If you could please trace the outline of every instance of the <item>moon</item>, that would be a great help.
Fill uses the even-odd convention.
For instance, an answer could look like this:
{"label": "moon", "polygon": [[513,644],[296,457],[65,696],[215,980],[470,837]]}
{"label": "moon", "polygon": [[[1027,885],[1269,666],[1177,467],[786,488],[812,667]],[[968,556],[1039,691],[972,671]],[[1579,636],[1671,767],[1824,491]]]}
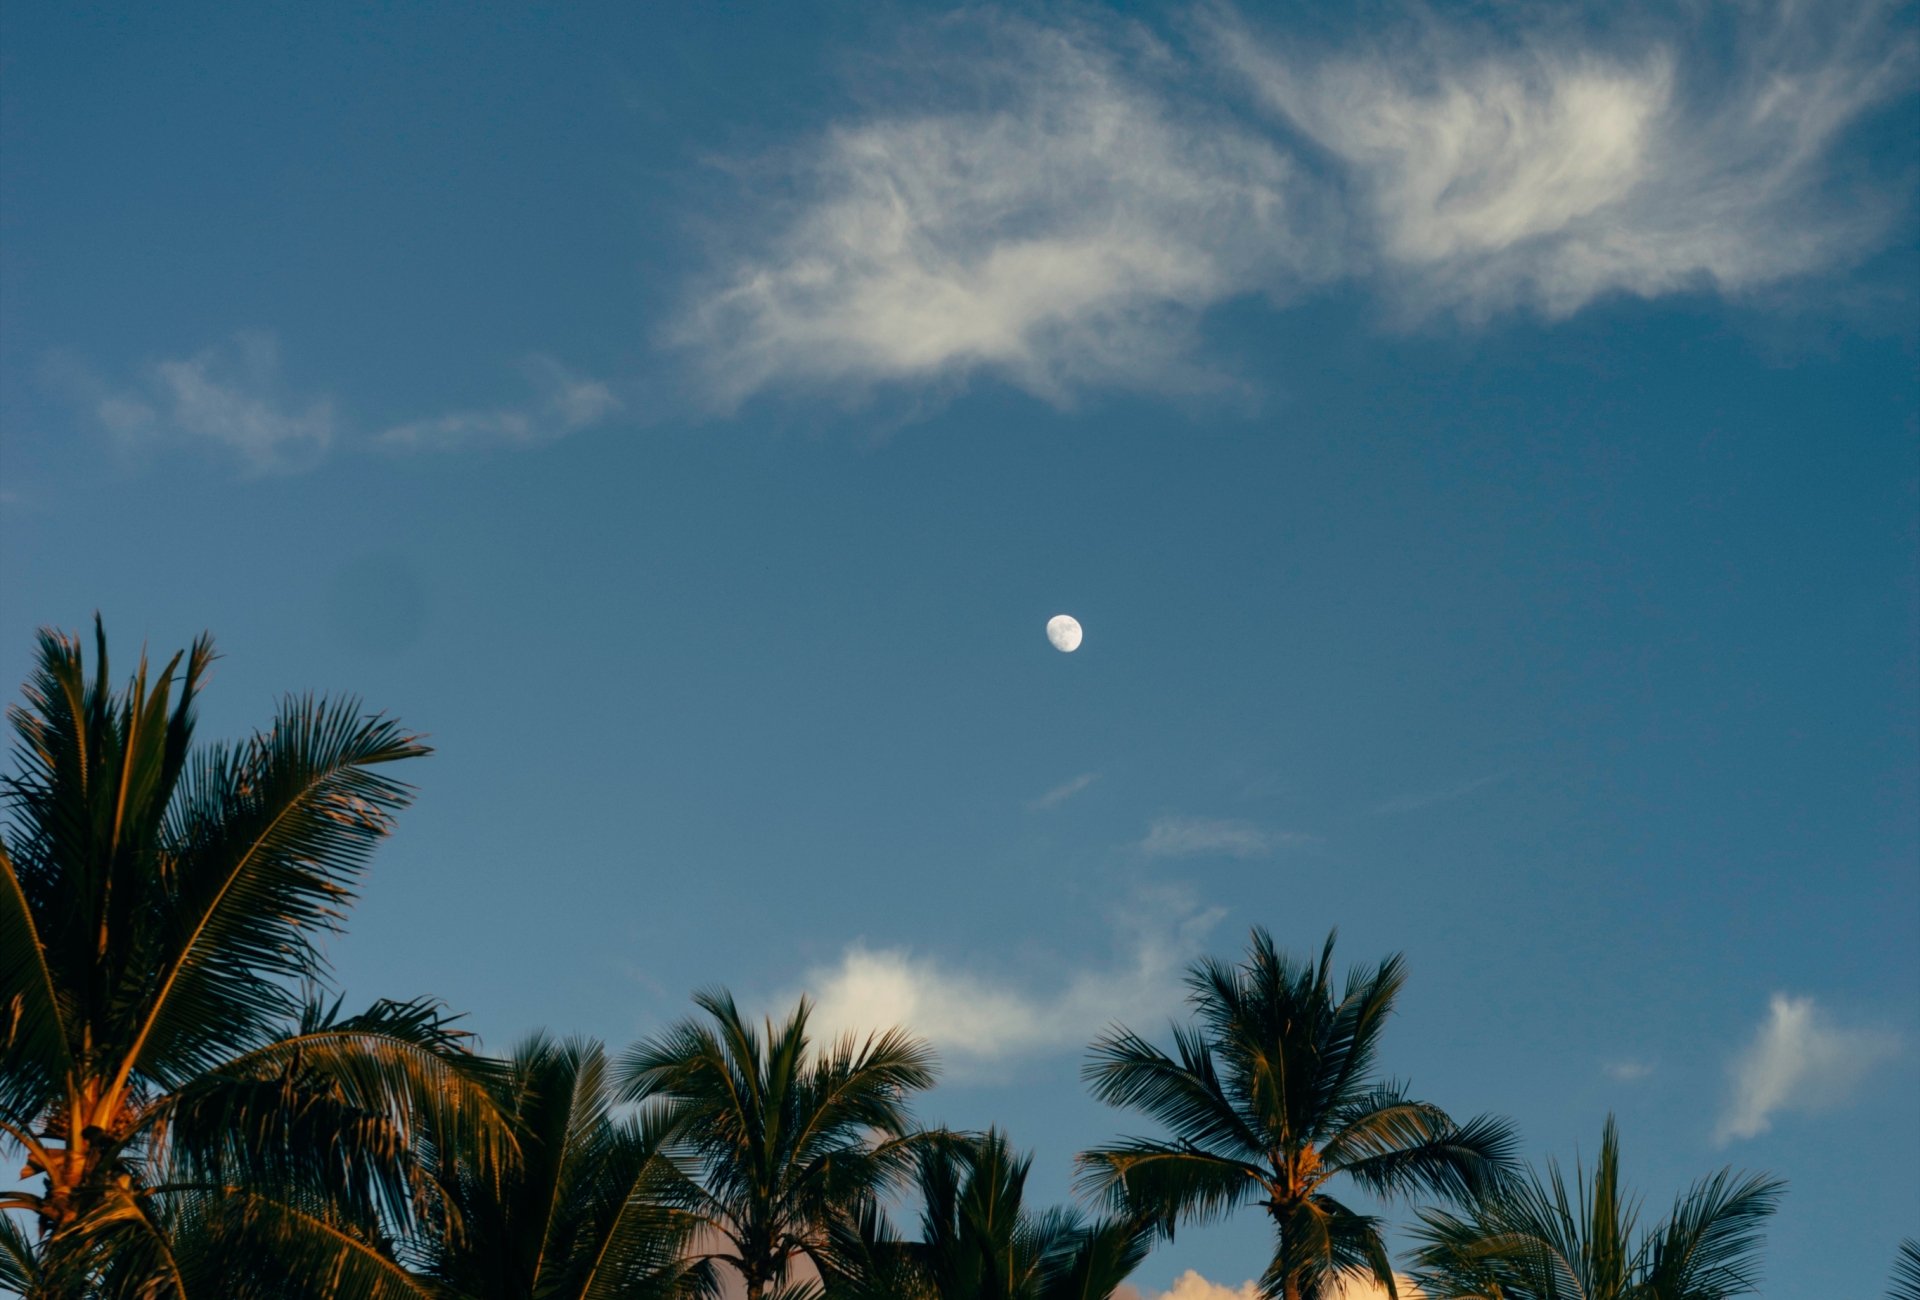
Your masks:
{"label": "moon", "polygon": [[1083,641],[1083,630],[1077,619],[1065,614],[1060,614],[1051,618],[1046,625],[1046,635],[1051,644],[1060,652],[1071,652],[1077,649]]}

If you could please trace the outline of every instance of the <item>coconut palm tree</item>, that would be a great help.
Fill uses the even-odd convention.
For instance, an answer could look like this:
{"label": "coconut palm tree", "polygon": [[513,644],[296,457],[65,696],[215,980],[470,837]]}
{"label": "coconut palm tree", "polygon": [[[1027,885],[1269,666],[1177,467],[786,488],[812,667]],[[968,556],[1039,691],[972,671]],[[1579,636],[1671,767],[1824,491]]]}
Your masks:
{"label": "coconut palm tree", "polygon": [[1887,1294],[1890,1300],[1920,1300],[1920,1243],[1910,1237],[1902,1240],[1898,1248],[1891,1281]]}
{"label": "coconut palm tree", "polygon": [[853,1214],[906,1171],[909,1153],[907,1097],[933,1082],[933,1057],[924,1043],[896,1030],[859,1039],[849,1035],[816,1054],[806,1033],[811,1007],[804,997],[782,1024],[765,1021],[764,1035],[743,1017],[726,990],[699,993],[694,1000],[711,1018],[711,1024],[688,1020],[628,1050],[620,1066],[625,1100],[655,1100],[667,1107],[677,1134],[697,1167],[699,1193],[689,1204],[706,1229],[691,1250],[707,1285],[718,1286],[715,1264],[737,1272],[749,1300],[762,1300],[789,1287],[792,1266],[800,1256],[822,1260],[833,1220]]}
{"label": "coconut palm tree", "polygon": [[1024,1190],[1032,1158],[1014,1152],[1004,1135],[992,1130],[978,1137],[947,1133],[928,1134],[915,1148],[917,1189],[922,1203],[920,1242],[901,1242],[891,1236],[875,1205],[837,1231],[824,1273],[826,1300],[1107,1300],[1145,1257],[1151,1245],[1151,1227],[1114,1220],[1087,1221],[1074,1210],[1032,1211],[1024,1206]]}
{"label": "coconut palm tree", "polygon": [[1244,963],[1202,959],[1187,977],[1199,1024],[1173,1027],[1175,1057],[1123,1027],[1096,1041],[1084,1074],[1096,1096],[1111,1105],[1138,1108],[1168,1128],[1169,1137],[1130,1139],[1080,1155],[1081,1186],[1105,1198],[1121,1217],[1148,1220],[1170,1237],[1178,1224],[1214,1221],[1251,1202],[1266,1210],[1276,1234],[1275,1251],[1261,1282],[1264,1294],[1289,1300],[1315,1300],[1342,1275],[1370,1275],[1393,1295],[1395,1283],[1377,1218],[1358,1212],[1332,1196],[1329,1185],[1341,1177],[1364,1192],[1385,1196],[1419,1192],[1461,1199],[1499,1185],[1513,1169],[1514,1137],[1506,1122],[1482,1117],[1463,1124],[1374,1074],[1377,1044],[1405,978],[1400,956],[1351,973],[1337,996],[1331,971],[1334,936],[1330,933],[1317,964],[1298,962],[1276,949],[1267,931],[1256,928]]}
{"label": "coconut palm tree", "polygon": [[470,1160],[455,1160],[437,1175],[450,1194],[452,1212],[428,1251],[421,1270],[460,1300],[661,1300],[681,1293],[688,1279],[681,1254],[695,1221],[675,1204],[685,1199],[686,1178],[665,1151],[669,1125],[659,1108],[618,1119],[609,1063],[601,1044],[583,1039],[558,1043],[537,1034],[520,1044],[511,1056],[512,1076],[503,1091],[503,1110],[517,1122],[521,1160],[504,1178],[490,1178]]}
{"label": "coconut palm tree", "polygon": [[429,751],[389,719],[361,714],[355,702],[289,698],[270,729],[241,744],[193,748],[194,706],[214,653],[207,637],[151,675],[144,656],[125,690],[112,689],[105,636],[96,619],[95,675],[87,680],[78,638],[43,630],[24,706],[11,708],[18,769],[0,783],[7,819],[0,837],[0,1141],[22,1156],[41,1189],[0,1193],[0,1209],[29,1213],[39,1228],[31,1247],[13,1222],[0,1246],[15,1285],[44,1297],[91,1294],[189,1298],[294,1292],[297,1279],[325,1278],[332,1297],[414,1293],[390,1246],[434,1197],[411,1152],[426,1120],[491,1170],[511,1157],[512,1141],[488,1091],[493,1072],[433,1003],[382,1003],[348,1017],[312,991],[326,968],[316,940],[338,928],[354,882],[409,794],[382,769]]}
{"label": "coconut palm tree", "polygon": [[1545,1181],[1536,1176],[1497,1188],[1460,1215],[1436,1209],[1422,1210],[1414,1277],[1432,1300],[1717,1300],[1753,1292],[1758,1287],[1761,1226],[1776,1207],[1786,1184],[1763,1176],[1736,1176],[1729,1168],[1695,1184],[1678,1196],[1669,1217],[1636,1237],[1637,1202],[1620,1186],[1617,1129],[1609,1116],[1591,1179],[1577,1165],[1571,1190],[1557,1165],[1550,1162]]}

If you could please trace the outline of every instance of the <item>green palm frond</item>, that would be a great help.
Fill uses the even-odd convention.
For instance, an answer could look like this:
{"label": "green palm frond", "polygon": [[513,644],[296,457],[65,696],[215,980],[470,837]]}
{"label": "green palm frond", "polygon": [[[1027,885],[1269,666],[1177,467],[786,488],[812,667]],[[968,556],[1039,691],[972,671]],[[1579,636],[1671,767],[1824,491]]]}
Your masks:
{"label": "green palm frond", "polygon": [[1920,1300],[1920,1241],[1910,1238],[1902,1240],[1899,1245],[1887,1294],[1890,1300]]}
{"label": "green palm frond", "polygon": [[1505,1185],[1514,1170],[1514,1135],[1506,1122],[1485,1117],[1458,1124],[1440,1107],[1411,1098],[1402,1086],[1374,1078],[1380,1039],[1407,975],[1398,955],[1349,972],[1337,990],[1332,966],[1336,935],[1331,932],[1314,960],[1297,960],[1280,950],[1266,931],[1255,928],[1243,960],[1201,959],[1187,977],[1196,1025],[1175,1028],[1173,1057],[1123,1027],[1096,1040],[1084,1076],[1099,1099],[1145,1112],[1168,1129],[1166,1139],[1135,1139],[1080,1154],[1078,1185],[1115,1211],[1170,1235],[1179,1223],[1214,1221],[1247,1204],[1261,1204],[1275,1224],[1275,1253],[1262,1285],[1271,1294],[1310,1298],[1336,1277],[1362,1271],[1393,1287],[1384,1246],[1373,1218],[1344,1208],[1325,1188],[1339,1176],[1379,1197],[1422,1192],[1461,1202]]}
{"label": "green palm frond", "polygon": [[1751,1292],[1758,1283],[1760,1227],[1776,1208],[1784,1185],[1779,1180],[1722,1172],[1695,1185],[1677,1199],[1672,1214],[1642,1236],[1637,1231],[1637,1204],[1620,1181],[1618,1133],[1610,1116],[1603,1133],[1599,1157],[1591,1174],[1577,1164],[1571,1184],[1551,1160],[1545,1175],[1507,1182],[1473,1203],[1463,1215],[1423,1209],[1416,1229],[1415,1278],[1426,1294],[1436,1300],[1716,1300]]}
{"label": "green palm frond", "polygon": [[754,1027],[724,990],[709,990],[695,996],[708,1020],[683,1022],[628,1050],[618,1068],[621,1099],[659,1105],[673,1118],[675,1140],[698,1167],[698,1189],[684,1204],[728,1245],[701,1254],[739,1270],[755,1300],[786,1282],[790,1263],[801,1254],[826,1262],[832,1224],[898,1181],[910,1166],[906,1099],[933,1081],[933,1057],[924,1043],[898,1031],[843,1038],[814,1053],[807,1031],[811,1007],[804,998],[781,1023]]}

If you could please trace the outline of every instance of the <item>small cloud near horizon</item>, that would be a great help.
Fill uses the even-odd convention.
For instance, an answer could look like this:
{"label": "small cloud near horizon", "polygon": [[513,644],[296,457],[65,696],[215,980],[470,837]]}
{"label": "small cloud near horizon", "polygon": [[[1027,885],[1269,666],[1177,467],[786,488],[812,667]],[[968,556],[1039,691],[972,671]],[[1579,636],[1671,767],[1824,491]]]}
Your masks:
{"label": "small cloud near horizon", "polygon": [[1027,802],[1025,806],[1030,811],[1042,811],[1051,809],[1085,790],[1099,779],[1099,773],[1083,773],[1038,797]]}
{"label": "small cloud near horizon", "polygon": [[824,1043],[845,1032],[863,1033],[898,1025],[928,1039],[946,1064],[963,1077],[977,1077],[1018,1058],[1080,1048],[1114,1022],[1140,1027],[1175,1013],[1185,1003],[1184,971],[1225,909],[1202,907],[1187,889],[1169,887],[1138,892],[1114,918],[1121,956],[1108,966],[1078,970],[1052,992],[1030,990],[1000,974],[962,967],[901,947],[874,948],[861,941],[848,945],[838,963],[809,971],[803,989],[814,998],[815,1041]]}
{"label": "small cloud near horizon", "polygon": [[[1114,1300],[1261,1300],[1258,1282],[1249,1279],[1235,1288],[1210,1281],[1190,1268],[1176,1278],[1166,1292],[1143,1292],[1129,1283],[1124,1283],[1114,1291]],[[1389,1293],[1369,1276],[1347,1276],[1340,1278],[1321,1294],[1324,1300],[1385,1300]],[[1424,1294],[1406,1276],[1396,1274],[1396,1292],[1404,1300],[1420,1300]]]}
{"label": "small cloud near horizon", "polygon": [[1629,1060],[1606,1063],[1604,1069],[1608,1076],[1618,1081],[1629,1082],[1641,1080],[1651,1075],[1656,1068],[1653,1063]]}
{"label": "small cloud near horizon", "polygon": [[1767,1015],[1748,1047],[1730,1064],[1731,1092],[1713,1137],[1720,1146],[1734,1139],[1748,1139],[1771,1130],[1774,1115],[1785,1110],[1818,1111],[1845,1103],[1857,1083],[1875,1067],[1899,1055],[1902,1046],[1898,1036],[1886,1030],[1838,1027],[1813,998],[1774,994]]}

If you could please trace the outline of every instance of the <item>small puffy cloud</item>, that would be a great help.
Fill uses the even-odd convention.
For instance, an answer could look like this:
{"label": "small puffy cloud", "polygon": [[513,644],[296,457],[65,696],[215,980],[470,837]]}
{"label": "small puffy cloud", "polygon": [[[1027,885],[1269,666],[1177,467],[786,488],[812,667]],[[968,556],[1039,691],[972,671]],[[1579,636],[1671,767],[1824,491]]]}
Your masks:
{"label": "small puffy cloud", "polygon": [[1247,858],[1267,855],[1279,848],[1314,842],[1314,837],[1268,830],[1247,821],[1168,816],[1155,821],[1139,845],[1140,852],[1149,857],[1183,857],[1210,854]]}
{"label": "small puffy cloud", "polygon": [[[1258,1284],[1251,1279],[1234,1288],[1210,1281],[1191,1268],[1177,1277],[1167,1292],[1143,1293],[1128,1283],[1115,1290],[1115,1300],[1260,1300],[1261,1294]],[[1389,1292],[1369,1276],[1342,1276],[1322,1294],[1325,1300],[1373,1300],[1386,1297]],[[1424,1294],[1406,1277],[1396,1275],[1396,1290],[1400,1297],[1417,1300]]]}
{"label": "small puffy cloud", "polygon": [[1083,773],[1027,803],[1026,807],[1031,811],[1043,811],[1051,809],[1081,792],[1098,780],[1099,773]]}
{"label": "small puffy cloud", "polygon": [[1123,959],[1108,966],[1079,970],[1052,992],[1029,989],[1000,975],[959,968],[901,947],[875,949],[860,942],[849,947],[837,964],[810,972],[805,986],[816,1002],[812,1024],[818,1042],[841,1034],[902,1026],[930,1040],[948,1065],[964,1076],[1019,1057],[1080,1048],[1116,1021],[1137,1025],[1173,1014],[1184,1001],[1183,971],[1222,911],[1201,908],[1181,890],[1138,894],[1118,921]]}
{"label": "small puffy cloud", "polygon": [[1810,997],[1794,998],[1780,992],[1772,997],[1769,1014],[1746,1050],[1732,1063],[1730,1096],[1714,1134],[1717,1143],[1770,1131],[1773,1114],[1783,1110],[1816,1110],[1843,1103],[1861,1078],[1874,1067],[1899,1054],[1899,1037],[1887,1031],[1839,1027]]}
{"label": "small puffy cloud", "polygon": [[379,435],[378,443],[392,450],[442,449],[479,444],[541,445],[600,423],[621,409],[622,403],[606,383],[573,373],[552,357],[534,356],[523,364],[527,375],[544,394],[542,401],[530,407],[505,407],[454,412],[393,426]]}

